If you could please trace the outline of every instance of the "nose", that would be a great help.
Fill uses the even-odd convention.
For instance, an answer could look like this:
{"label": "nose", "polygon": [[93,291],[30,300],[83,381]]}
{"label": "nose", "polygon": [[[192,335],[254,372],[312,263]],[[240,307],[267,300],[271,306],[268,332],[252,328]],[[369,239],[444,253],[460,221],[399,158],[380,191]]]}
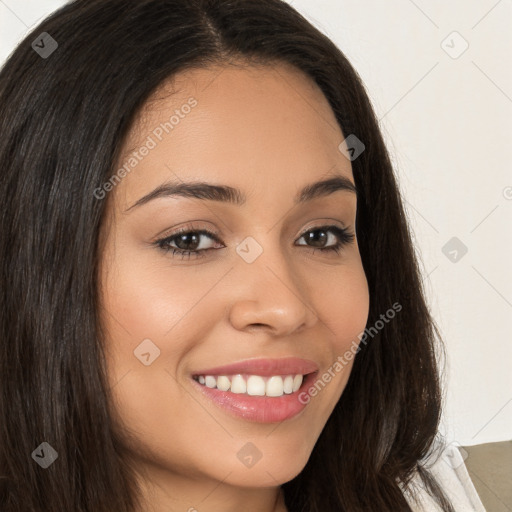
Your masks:
{"label": "nose", "polygon": [[286,336],[304,329],[310,328],[319,320],[308,300],[306,283],[297,270],[285,257],[279,248],[265,250],[256,260],[249,264],[241,259],[236,263],[236,270],[234,278],[236,282],[232,289],[234,296],[229,314],[230,321],[234,328],[241,331],[250,331],[262,329],[267,330],[274,336]]}

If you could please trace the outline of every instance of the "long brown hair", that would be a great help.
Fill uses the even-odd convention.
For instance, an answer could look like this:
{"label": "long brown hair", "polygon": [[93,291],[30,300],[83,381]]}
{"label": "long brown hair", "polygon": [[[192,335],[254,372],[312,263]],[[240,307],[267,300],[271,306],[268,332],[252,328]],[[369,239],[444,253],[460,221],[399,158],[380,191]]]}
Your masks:
{"label": "long brown hair", "polygon": [[[359,76],[339,49],[286,2],[279,0],[74,0],[48,17],[19,44],[0,72],[0,472],[2,485],[0,508],[3,512],[39,511],[52,512],[134,512],[139,505],[134,470],[123,457],[122,442],[112,423],[98,315],[99,232],[104,220],[105,203],[93,194],[112,174],[123,143],[144,102],[163,81],[185,69],[244,58],[247,62],[292,64],[316,82],[329,102],[344,135],[355,134],[365,145],[365,151],[351,163],[358,193],[357,236],[370,294],[369,327],[396,301],[403,307],[398,316],[367,341],[356,357],[350,380],[322,433],[305,468],[297,477],[283,485],[287,507],[291,512],[362,511],[411,511],[400,489],[417,470],[445,512],[453,511],[440,489],[419,462],[430,452],[438,427],[441,403],[438,366],[439,337],[426,305],[418,265],[391,164],[374,112]],[[58,452],[58,462],[43,470],[30,455],[44,441]],[[52,38],[40,45],[54,52],[44,57],[32,45],[44,31]]]}

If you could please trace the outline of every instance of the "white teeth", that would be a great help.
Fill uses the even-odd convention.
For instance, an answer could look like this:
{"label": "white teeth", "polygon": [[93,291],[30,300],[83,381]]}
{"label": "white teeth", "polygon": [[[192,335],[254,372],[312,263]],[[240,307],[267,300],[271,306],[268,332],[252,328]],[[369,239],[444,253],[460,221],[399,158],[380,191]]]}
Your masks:
{"label": "white teeth", "polygon": [[301,375],[295,375],[294,379],[293,380],[293,384],[292,391],[295,392],[299,389],[301,385],[303,380],[303,376]]}
{"label": "white teeth", "polygon": [[247,381],[247,394],[254,396],[265,396],[265,382],[262,377],[253,375],[251,375]]}
{"label": "white teeth", "polygon": [[224,391],[228,391],[230,388],[231,384],[227,376],[219,376],[217,379],[217,388],[220,390]]}
{"label": "white teeth", "polygon": [[277,397],[283,395],[283,381],[282,377],[278,376],[273,376],[266,382],[266,395],[272,397]]}
{"label": "white teeth", "polygon": [[291,394],[293,391],[293,376],[289,375],[284,379],[283,388],[284,393],[287,394]]}
{"label": "white teeth", "polygon": [[247,388],[245,379],[240,375],[235,375],[232,379],[231,388],[231,392],[234,393],[246,393]]}
{"label": "white teeth", "polygon": [[202,375],[197,378],[199,383],[210,388],[216,388],[222,391],[229,391],[236,394],[247,394],[251,396],[260,396],[277,397],[295,392],[299,389],[303,381],[303,375],[299,374],[295,375],[280,376],[280,375],[265,377],[254,375],[250,375],[247,379],[238,373],[237,375],[229,376],[224,375],[216,377],[209,375]]}
{"label": "white teeth", "polygon": [[205,385],[210,388],[212,388],[216,387],[216,381],[215,377],[211,376],[205,376]]}

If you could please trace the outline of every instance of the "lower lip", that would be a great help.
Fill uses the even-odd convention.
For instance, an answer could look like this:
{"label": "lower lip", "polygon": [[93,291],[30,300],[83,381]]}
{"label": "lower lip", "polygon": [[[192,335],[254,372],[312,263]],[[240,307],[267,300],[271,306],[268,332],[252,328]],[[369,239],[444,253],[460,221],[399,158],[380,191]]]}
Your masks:
{"label": "lower lip", "polygon": [[[244,394],[238,394],[207,387],[194,380],[192,381],[199,387],[201,392],[218,406],[232,414],[240,418],[254,422],[265,423],[281,422],[291,418],[299,414],[306,406],[309,402],[310,398],[306,390],[314,380],[316,373],[306,375],[301,386],[296,392],[289,394],[285,394],[279,397],[255,396]],[[299,401],[299,394],[303,402]]]}

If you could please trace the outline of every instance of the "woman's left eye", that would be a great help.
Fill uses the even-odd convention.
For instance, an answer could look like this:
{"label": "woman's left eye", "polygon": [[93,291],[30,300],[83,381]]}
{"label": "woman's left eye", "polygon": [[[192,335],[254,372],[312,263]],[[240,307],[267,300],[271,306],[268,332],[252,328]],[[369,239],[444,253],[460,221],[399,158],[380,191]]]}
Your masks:
{"label": "woman's left eye", "polygon": [[[205,256],[207,251],[214,250],[214,247],[205,247],[209,242],[203,243],[202,238],[203,237],[222,245],[216,249],[225,247],[219,239],[216,234],[204,229],[197,230],[183,229],[168,237],[155,241],[154,244],[166,253],[172,251],[172,256],[182,256],[182,259],[189,256],[200,257]],[[355,235],[346,228],[341,228],[335,225],[330,225],[310,229],[301,235],[298,240],[305,239],[307,244],[298,244],[300,245],[315,244],[312,248],[313,252],[317,250],[324,252],[332,251],[339,253],[341,248],[354,240]]]}
{"label": "woman's left eye", "polygon": [[355,235],[346,228],[341,228],[335,225],[330,226],[324,226],[311,229],[305,232],[299,239],[305,238],[305,240],[321,246],[317,248],[313,248],[313,250],[319,250],[323,252],[328,251],[333,251],[338,253],[343,246],[354,241]]}

